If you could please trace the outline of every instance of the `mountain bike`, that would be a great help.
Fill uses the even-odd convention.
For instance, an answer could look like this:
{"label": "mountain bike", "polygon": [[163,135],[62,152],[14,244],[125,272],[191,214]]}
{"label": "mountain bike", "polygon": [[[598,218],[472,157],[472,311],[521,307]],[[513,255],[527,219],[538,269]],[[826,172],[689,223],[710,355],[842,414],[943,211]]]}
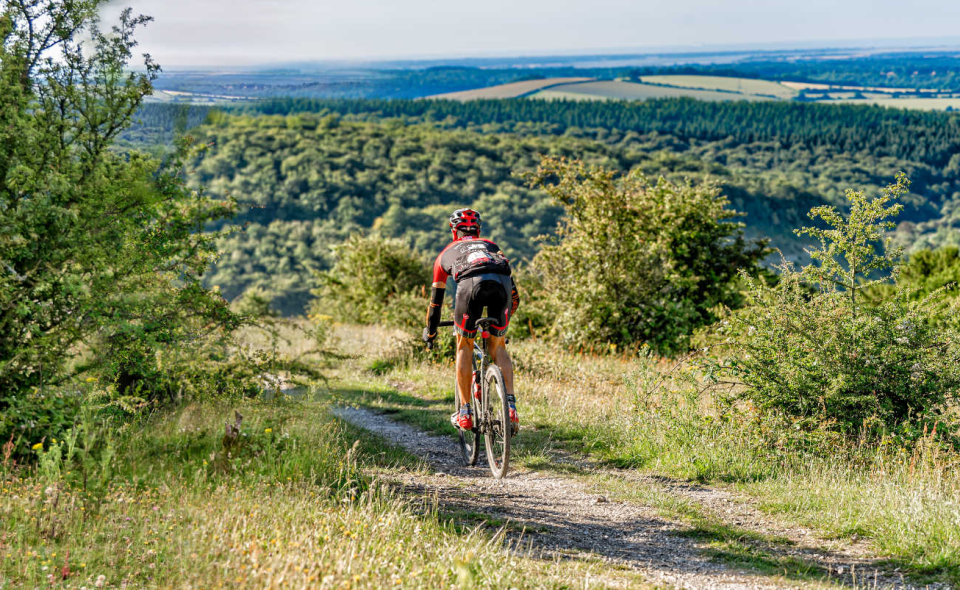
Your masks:
{"label": "mountain bike", "polygon": [[[488,328],[496,322],[495,318],[484,317],[476,321],[479,338],[475,339],[472,360],[472,375],[470,396],[474,410],[474,426],[472,430],[464,430],[457,426],[461,451],[466,465],[475,466],[478,460],[481,435],[484,439],[487,459],[492,474],[498,479],[502,479],[508,471],[511,440],[513,433],[513,426],[510,421],[507,393],[501,369],[490,361],[487,352],[489,334]],[[460,401],[455,380],[454,395],[454,411],[459,412]],[[454,325],[453,321],[439,322],[441,327]]]}

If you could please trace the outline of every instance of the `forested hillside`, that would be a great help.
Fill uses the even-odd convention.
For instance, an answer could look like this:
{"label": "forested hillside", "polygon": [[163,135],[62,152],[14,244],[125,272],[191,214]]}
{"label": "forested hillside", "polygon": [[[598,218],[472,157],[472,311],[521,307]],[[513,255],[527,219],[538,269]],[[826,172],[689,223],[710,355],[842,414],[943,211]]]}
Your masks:
{"label": "forested hillside", "polygon": [[[780,228],[798,224],[805,211],[821,202],[804,188],[747,170],[734,171],[701,152],[694,155],[671,150],[671,141],[654,134],[608,143],[568,136],[555,137],[436,129],[429,125],[406,125],[399,121],[355,122],[315,115],[236,117],[217,115],[211,124],[193,130],[199,142],[209,145],[193,165],[192,181],[207,188],[213,196],[232,196],[246,207],[234,222],[250,225],[221,245],[227,254],[207,281],[219,286],[230,299],[252,285],[264,286],[281,298],[275,303],[286,312],[300,311],[307,296],[312,272],[329,266],[332,246],[353,232],[375,229],[388,236],[403,237],[426,256],[440,249],[448,238],[446,219],[452,207],[470,205],[482,211],[491,237],[501,240],[510,257],[518,261],[529,260],[538,249],[537,236],[551,234],[562,209],[539,192],[528,188],[522,174],[534,170],[543,154],[579,158],[622,171],[638,168],[652,177],[663,175],[674,179],[711,177],[723,183],[735,209],[745,212],[751,236],[777,235],[779,245],[796,256],[800,244]],[[808,176],[799,181],[813,184]]]}
{"label": "forested hillside", "polygon": [[[527,135],[562,135],[593,139],[607,145],[642,150],[665,149],[723,165],[733,171],[753,172],[763,177],[768,195],[806,191],[832,202],[841,203],[845,186],[881,186],[897,171],[904,171],[913,183],[905,218],[908,222],[924,222],[941,217],[941,210],[960,195],[960,118],[953,114],[886,109],[866,106],[816,105],[790,103],[706,102],[687,99],[673,99],[639,102],[545,102],[520,99],[461,102],[449,101],[341,101],[276,99],[256,105],[256,112],[279,114],[311,112],[336,113],[363,118],[400,118],[407,121],[425,121],[443,129],[463,128],[486,133],[506,132]],[[933,226],[908,231],[930,232]]]}
{"label": "forested hillside", "polygon": [[[458,102],[438,101],[340,101],[276,100],[259,104],[253,112],[239,116],[212,111],[211,123],[191,130],[199,142],[210,145],[194,163],[193,181],[208,188],[214,196],[231,195],[245,205],[236,222],[250,224],[245,233],[236,234],[221,246],[229,253],[207,279],[232,299],[254,284],[268,288],[279,297],[275,305],[286,312],[299,312],[306,300],[313,271],[329,267],[333,246],[352,232],[378,230],[387,235],[403,237],[426,256],[441,247],[446,237],[444,219],[452,205],[471,205],[483,211],[493,236],[501,238],[513,258],[526,261],[538,250],[537,236],[552,233],[560,209],[526,186],[522,174],[533,169],[542,154],[577,157],[623,171],[639,168],[651,176],[716,178],[736,209],[745,213],[749,236],[766,236],[790,258],[803,258],[802,247],[791,229],[803,224],[806,211],[821,203],[843,204],[843,190],[854,185],[875,191],[902,169],[914,183],[896,235],[903,245],[937,245],[956,241],[952,217],[960,196],[960,119],[944,114],[796,104],[703,103],[686,99],[640,103],[543,103],[519,100]],[[201,110],[188,114],[168,108],[145,111],[137,133],[159,137],[174,124],[187,128],[209,112]]]}
{"label": "forested hillside", "polygon": [[481,100],[464,103],[453,101],[392,101],[382,100],[360,101],[310,99],[270,99],[249,108],[263,114],[283,114],[326,111],[347,114],[373,113],[386,117],[423,117],[452,126],[535,123],[552,125],[545,131],[557,133],[572,128],[596,128],[644,133],[656,132],[688,139],[714,141],[728,138],[737,143],[778,141],[788,147],[799,145],[809,149],[826,148],[857,154],[865,152],[878,157],[889,156],[936,165],[945,165],[960,147],[960,119],[950,114],[840,105],[815,105],[771,102],[753,103],[742,101],[726,103],[698,101],[683,98],[636,102],[586,102],[572,101],[542,102],[519,99]]}

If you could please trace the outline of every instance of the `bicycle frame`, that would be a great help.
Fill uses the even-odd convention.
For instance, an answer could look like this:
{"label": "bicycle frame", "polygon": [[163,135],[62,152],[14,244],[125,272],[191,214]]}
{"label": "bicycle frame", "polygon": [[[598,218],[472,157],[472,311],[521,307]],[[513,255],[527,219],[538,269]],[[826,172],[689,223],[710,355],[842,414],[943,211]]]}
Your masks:
{"label": "bicycle frame", "polygon": [[[489,335],[486,329],[495,322],[495,318],[484,317],[477,320],[477,335],[474,339],[471,369],[475,378],[480,380],[481,388],[481,400],[476,400],[475,415],[477,422],[476,426],[481,434],[486,433],[490,426],[488,414],[488,394],[485,381],[483,378],[490,363],[488,351],[488,343]],[[441,321],[439,327],[455,326],[454,321]],[[473,404],[474,398],[473,391],[469,391],[468,398]],[[462,399],[456,401],[461,404]],[[456,396],[460,392],[455,392]]]}
{"label": "bicycle frame", "polygon": [[[507,396],[502,373],[498,366],[491,367],[489,355],[488,328],[498,320],[486,317],[476,321],[481,343],[474,338],[471,362],[473,377],[471,391],[467,392],[467,397],[471,402],[476,401],[474,415],[474,428],[468,432],[458,428],[461,449],[467,465],[476,465],[481,434],[484,438],[489,468],[495,477],[501,479],[506,475],[509,464],[510,440],[512,433],[512,425],[509,420]],[[454,409],[459,408],[462,399],[459,391],[455,391]],[[454,322],[440,322],[441,326],[451,326]],[[481,395],[476,399],[477,386]],[[496,394],[490,389],[496,387]],[[490,407],[495,401],[497,407]],[[459,390],[459,377],[456,381]]]}

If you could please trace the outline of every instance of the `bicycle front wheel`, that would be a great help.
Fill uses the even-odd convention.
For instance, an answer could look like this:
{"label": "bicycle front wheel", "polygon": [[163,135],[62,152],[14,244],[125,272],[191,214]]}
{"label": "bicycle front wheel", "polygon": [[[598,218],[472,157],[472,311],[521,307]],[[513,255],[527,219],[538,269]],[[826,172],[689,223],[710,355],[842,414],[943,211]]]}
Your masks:
{"label": "bicycle front wheel", "polygon": [[511,425],[509,419],[509,410],[507,398],[507,393],[500,368],[494,364],[487,369],[484,379],[484,395],[486,424],[485,433],[486,453],[490,469],[495,478],[502,479],[508,471],[511,440]]}

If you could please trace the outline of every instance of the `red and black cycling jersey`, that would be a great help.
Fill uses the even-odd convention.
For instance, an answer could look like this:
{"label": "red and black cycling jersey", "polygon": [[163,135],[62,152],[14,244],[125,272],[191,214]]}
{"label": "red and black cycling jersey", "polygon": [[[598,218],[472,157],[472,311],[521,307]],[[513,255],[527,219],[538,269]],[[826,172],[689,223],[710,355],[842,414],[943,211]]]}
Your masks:
{"label": "red and black cycling jersey", "polygon": [[[515,283],[507,278],[512,274],[508,260],[497,245],[489,240],[465,236],[448,245],[438,256],[434,265],[431,301],[427,316],[428,334],[435,335],[440,320],[441,310],[447,278],[452,276],[459,286],[461,281],[475,277],[479,280],[488,276],[492,278],[502,276],[510,285],[509,291],[504,293],[504,299],[510,299],[510,308],[508,312],[505,305],[497,304],[498,309],[502,307],[503,320],[495,335],[505,333],[507,320],[519,306],[519,296]],[[468,301],[473,290],[465,289],[471,293],[462,293],[458,287],[458,300],[462,295],[464,299],[461,303],[483,304],[483,301]],[[472,327],[462,326],[468,337],[473,337]],[[505,281],[500,281],[498,285],[506,285]]]}
{"label": "red and black cycling jersey", "polygon": [[479,274],[500,274],[511,275],[511,270],[509,262],[500,249],[493,241],[467,236],[450,243],[438,256],[434,264],[433,275],[434,286],[444,286],[448,277],[453,277],[455,281]]}

